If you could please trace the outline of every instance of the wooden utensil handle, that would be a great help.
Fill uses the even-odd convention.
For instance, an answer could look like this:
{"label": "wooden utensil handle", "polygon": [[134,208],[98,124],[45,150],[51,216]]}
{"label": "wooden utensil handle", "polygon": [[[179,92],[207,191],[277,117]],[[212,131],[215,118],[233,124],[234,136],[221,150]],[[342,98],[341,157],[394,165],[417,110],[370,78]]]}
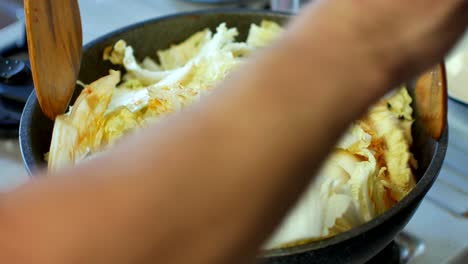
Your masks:
{"label": "wooden utensil handle", "polygon": [[415,93],[416,95],[416,105],[419,115],[419,117],[423,123],[428,133],[436,140],[440,139],[447,125],[447,82],[445,64],[441,63],[421,76],[417,81]]}
{"label": "wooden utensil handle", "polygon": [[73,94],[77,76],[79,71],[82,52],[82,35],[81,20],[79,12],[79,6],[77,0],[25,0],[24,2],[26,17],[26,27],[30,60],[35,88],[41,108],[46,115],[52,119],[65,111]]}

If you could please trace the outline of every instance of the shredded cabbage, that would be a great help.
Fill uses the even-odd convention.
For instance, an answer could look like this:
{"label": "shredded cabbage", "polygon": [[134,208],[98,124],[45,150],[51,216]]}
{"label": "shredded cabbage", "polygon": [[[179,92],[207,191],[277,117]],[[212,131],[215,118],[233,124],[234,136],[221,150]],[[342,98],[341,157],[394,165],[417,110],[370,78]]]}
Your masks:
{"label": "shredded cabbage", "polygon": [[[157,51],[156,58],[146,57],[141,61],[137,60],[134,49],[122,39],[104,50],[103,58],[126,69],[124,75],[117,71],[112,71],[106,76],[86,86],[77,100],[67,113],[58,117],[55,122],[50,152],[46,154],[50,170],[73,165],[95,157],[133,131],[161,118],[166,115],[179,111],[197,102],[235,69],[242,66],[246,57],[256,50],[267,46],[279,37],[283,30],[277,23],[265,20],[259,25],[252,24],[246,41],[236,41],[239,34],[236,28],[229,28],[222,22],[213,33],[209,28],[197,32],[181,43],[175,44],[164,50]],[[367,117],[352,124],[338,143],[336,148],[301,198],[266,244],[266,248],[283,247],[338,234],[368,221],[389,209],[416,185],[412,171],[417,164],[409,149],[412,143],[411,126],[414,121],[412,117],[411,98],[403,86],[371,108]]]}

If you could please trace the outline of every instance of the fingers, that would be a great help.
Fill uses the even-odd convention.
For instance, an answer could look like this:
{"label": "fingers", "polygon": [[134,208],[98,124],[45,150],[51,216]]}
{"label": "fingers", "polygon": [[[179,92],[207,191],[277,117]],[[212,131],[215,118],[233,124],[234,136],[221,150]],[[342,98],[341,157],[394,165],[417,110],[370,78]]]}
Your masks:
{"label": "fingers", "polygon": [[464,0],[459,0],[460,3],[459,4],[458,10],[457,10],[460,16],[460,23],[463,23],[465,28],[466,27],[468,26],[468,1]]}

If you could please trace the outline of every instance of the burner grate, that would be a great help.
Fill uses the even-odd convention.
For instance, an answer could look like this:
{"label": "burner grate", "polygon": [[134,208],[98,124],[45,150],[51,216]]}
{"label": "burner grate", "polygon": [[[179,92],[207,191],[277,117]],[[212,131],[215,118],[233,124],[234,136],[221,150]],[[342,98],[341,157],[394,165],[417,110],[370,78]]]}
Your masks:
{"label": "burner grate", "polygon": [[391,243],[378,254],[374,258],[367,262],[367,264],[406,264],[410,263],[417,257],[423,254],[425,250],[425,244],[418,238],[412,235],[405,232],[401,232]]}

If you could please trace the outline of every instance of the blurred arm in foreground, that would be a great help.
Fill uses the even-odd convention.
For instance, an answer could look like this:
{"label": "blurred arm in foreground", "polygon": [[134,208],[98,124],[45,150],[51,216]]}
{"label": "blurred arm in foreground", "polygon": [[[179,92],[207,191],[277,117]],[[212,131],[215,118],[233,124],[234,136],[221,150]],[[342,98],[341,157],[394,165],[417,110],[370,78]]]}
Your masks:
{"label": "blurred arm in foreground", "polygon": [[461,0],[325,0],[315,2],[305,8],[300,16],[291,21],[284,36],[271,47],[255,55],[247,66],[232,75],[214,93],[199,104],[156,125],[134,134],[107,154],[77,167],[64,170],[51,177],[37,179],[13,192],[3,195],[0,204],[0,257],[2,262],[19,264],[104,263],[124,264],[137,263],[247,263],[253,260],[259,247],[273,230],[310,180],[307,176],[318,168],[337,139],[352,120],[358,118],[370,104],[390,89],[440,61],[465,30],[468,20],[468,2]]}

